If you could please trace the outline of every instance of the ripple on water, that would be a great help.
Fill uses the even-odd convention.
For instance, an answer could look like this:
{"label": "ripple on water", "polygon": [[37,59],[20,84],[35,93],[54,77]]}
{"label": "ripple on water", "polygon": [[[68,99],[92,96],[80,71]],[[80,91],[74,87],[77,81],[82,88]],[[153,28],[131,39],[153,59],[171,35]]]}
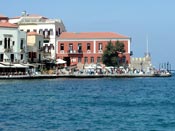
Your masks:
{"label": "ripple on water", "polygon": [[48,79],[40,80],[23,80],[1,81],[0,86],[0,130],[15,130],[19,131],[26,130],[34,131],[38,130],[73,131],[90,131],[88,130],[97,131],[114,131],[118,130],[125,131],[125,130],[132,131],[140,131],[145,130],[154,131],[158,130],[162,131],[167,130],[172,131],[175,127],[175,76],[168,78],[141,78],[111,79],[107,78],[97,79],[58,79],[46,80]]}

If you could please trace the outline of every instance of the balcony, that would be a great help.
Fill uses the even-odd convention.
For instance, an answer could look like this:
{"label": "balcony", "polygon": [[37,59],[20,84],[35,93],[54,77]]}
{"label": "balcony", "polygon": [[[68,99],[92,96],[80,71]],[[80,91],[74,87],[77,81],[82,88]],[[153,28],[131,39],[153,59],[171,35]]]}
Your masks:
{"label": "balcony", "polygon": [[40,48],[38,48],[38,52],[44,52],[44,48],[42,47]]}
{"label": "balcony", "polygon": [[11,48],[7,48],[3,50],[5,51],[4,52],[8,53],[13,52],[13,49]]}
{"label": "balcony", "polygon": [[102,54],[103,52],[103,50],[98,50],[98,53]]}
{"label": "balcony", "polygon": [[68,50],[68,54],[70,55],[73,54],[74,55],[83,54],[82,50]]}
{"label": "balcony", "polygon": [[21,54],[22,53],[25,53],[25,49],[23,48],[24,49],[20,49]]}

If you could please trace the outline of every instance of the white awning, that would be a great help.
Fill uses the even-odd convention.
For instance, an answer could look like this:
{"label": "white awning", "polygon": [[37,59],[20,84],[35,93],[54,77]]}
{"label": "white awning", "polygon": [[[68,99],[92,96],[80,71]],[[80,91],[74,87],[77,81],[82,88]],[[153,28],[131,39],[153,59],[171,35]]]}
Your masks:
{"label": "white awning", "polygon": [[56,64],[65,64],[67,62],[61,59],[56,59]]}
{"label": "white awning", "polygon": [[5,63],[5,64],[0,63],[0,68],[27,68],[29,67],[24,65],[18,64],[9,64]]}

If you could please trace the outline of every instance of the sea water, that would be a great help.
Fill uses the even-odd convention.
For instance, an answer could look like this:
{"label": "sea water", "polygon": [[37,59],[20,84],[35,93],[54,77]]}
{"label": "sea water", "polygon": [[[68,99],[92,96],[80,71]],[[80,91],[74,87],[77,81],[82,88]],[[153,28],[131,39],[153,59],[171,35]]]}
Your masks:
{"label": "sea water", "polygon": [[163,78],[109,78],[87,79],[59,79],[25,80],[0,80],[0,131],[175,131],[175,76],[171,77]]}

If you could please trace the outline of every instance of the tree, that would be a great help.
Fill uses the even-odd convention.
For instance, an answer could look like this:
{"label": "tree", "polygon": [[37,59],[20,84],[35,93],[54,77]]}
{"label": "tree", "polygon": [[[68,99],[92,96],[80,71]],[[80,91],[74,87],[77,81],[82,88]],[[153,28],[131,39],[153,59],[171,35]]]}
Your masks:
{"label": "tree", "polygon": [[104,51],[102,58],[103,63],[107,66],[118,66],[119,64],[119,62],[121,58],[120,59],[119,54],[123,54],[125,52],[124,48],[124,44],[123,43],[118,41],[114,44],[110,41],[109,41]]}

